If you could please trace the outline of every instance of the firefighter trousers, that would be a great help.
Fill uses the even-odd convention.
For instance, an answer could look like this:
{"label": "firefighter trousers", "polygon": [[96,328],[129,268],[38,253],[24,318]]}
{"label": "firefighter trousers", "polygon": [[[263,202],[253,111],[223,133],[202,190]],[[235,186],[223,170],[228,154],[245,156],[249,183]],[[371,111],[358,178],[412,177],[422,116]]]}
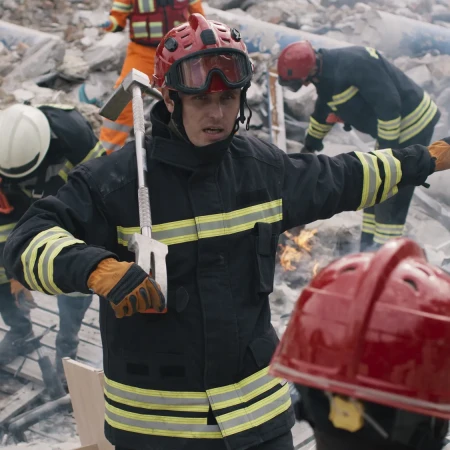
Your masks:
{"label": "firefighter trousers", "polygon": [[[360,248],[361,251],[366,251],[375,250],[380,247],[389,240],[403,235],[404,229],[409,208],[414,191],[414,186],[408,186],[399,189],[398,193],[382,203],[376,205],[372,207],[364,209]],[[404,147],[415,144],[419,144],[428,146],[432,138],[434,127],[428,127],[416,138],[405,143]]]}
{"label": "firefighter trousers", "polygon": [[[100,141],[108,154],[118,150],[124,145],[133,127],[133,123],[132,102],[130,102],[115,121],[111,121],[107,119],[103,119],[103,124],[100,131]],[[115,84],[114,89],[118,87],[129,72],[134,68],[148,75],[151,82],[154,69],[154,63],[156,47],[147,46],[141,45],[131,41],[128,45],[127,51],[121,73]]]}
{"label": "firefighter trousers", "polygon": [[[260,445],[249,448],[248,450],[294,450],[292,433],[290,432],[275,438]],[[218,448],[216,449],[226,450],[225,444],[217,446],[214,444],[211,448],[212,450]],[[115,450],[133,450],[123,447],[115,446]],[[178,450],[175,446],[173,450]]]}
{"label": "firefighter trousers", "polygon": [[[63,374],[62,357],[76,358],[79,341],[78,335],[84,316],[92,301],[92,295],[67,296],[62,294],[57,296],[58,307],[59,311],[59,330],[56,337],[56,368],[59,374]],[[10,292],[10,283],[0,285],[0,315],[5,323],[18,336],[25,337],[32,329],[32,324],[29,312],[23,310],[17,307],[13,296]]]}

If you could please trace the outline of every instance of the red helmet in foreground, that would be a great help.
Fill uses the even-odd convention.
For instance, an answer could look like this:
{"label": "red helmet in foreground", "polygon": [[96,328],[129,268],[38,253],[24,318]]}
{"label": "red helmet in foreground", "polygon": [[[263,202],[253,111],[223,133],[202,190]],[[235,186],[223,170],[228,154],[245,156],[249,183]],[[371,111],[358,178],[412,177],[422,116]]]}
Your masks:
{"label": "red helmet in foreground", "polygon": [[192,14],[187,22],[171,30],[163,39],[157,47],[155,61],[155,68],[153,78],[153,86],[158,88],[165,87],[188,94],[219,92],[230,89],[243,88],[249,84],[253,74],[253,68],[248,55],[246,46],[239,32],[222,23],[205,19],[201,14]]}
{"label": "red helmet in foreground", "polygon": [[286,331],[272,361],[270,373],[305,386],[431,416],[450,419],[450,276],[428,263],[421,248],[411,240],[402,238],[388,242],[377,252],[350,255],[332,263],[320,272],[300,296]]}
{"label": "red helmet in foreground", "polygon": [[316,65],[316,54],[314,49],[309,41],[301,41],[299,42],[291,43],[283,49],[278,58],[278,68],[277,66],[279,81],[280,85],[284,86],[293,91],[299,90],[308,78],[311,71]]}

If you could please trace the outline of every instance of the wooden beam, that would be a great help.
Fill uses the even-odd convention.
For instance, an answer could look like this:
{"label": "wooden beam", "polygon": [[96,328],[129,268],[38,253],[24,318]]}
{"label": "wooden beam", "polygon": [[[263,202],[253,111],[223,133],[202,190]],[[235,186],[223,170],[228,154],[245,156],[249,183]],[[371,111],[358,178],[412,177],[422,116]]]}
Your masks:
{"label": "wooden beam", "polygon": [[44,386],[37,385],[33,383],[28,383],[13,394],[6,398],[0,401],[0,425],[2,425],[13,417],[24,411],[26,407],[40,396],[44,390]]}

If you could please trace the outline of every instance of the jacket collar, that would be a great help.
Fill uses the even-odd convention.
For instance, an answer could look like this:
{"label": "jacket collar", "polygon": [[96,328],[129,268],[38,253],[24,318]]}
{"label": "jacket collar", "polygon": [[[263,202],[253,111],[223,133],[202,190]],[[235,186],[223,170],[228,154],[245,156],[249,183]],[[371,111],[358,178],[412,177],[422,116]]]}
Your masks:
{"label": "jacket collar", "polygon": [[159,101],[153,108],[151,112],[152,132],[152,136],[150,152],[150,158],[178,167],[193,170],[203,167],[210,166],[215,166],[219,164],[227,152],[231,143],[233,136],[221,141],[202,147],[196,147],[191,143],[184,140],[169,126],[170,119],[170,115],[163,101]]}

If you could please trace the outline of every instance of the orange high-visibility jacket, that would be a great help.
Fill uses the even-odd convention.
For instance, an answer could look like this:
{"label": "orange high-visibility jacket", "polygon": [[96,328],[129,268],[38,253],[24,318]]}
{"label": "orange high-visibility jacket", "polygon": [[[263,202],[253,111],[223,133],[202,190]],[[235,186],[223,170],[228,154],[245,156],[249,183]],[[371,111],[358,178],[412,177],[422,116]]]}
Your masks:
{"label": "orange high-visibility jacket", "polygon": [[191,13],[199,13],[204,15],[201,0],[123,0],[119,1],[115,0],[113,4],[110,14],[111,25],[107,31],[120,31],[124,29],[128,19],[130,23],[130,36],[131,40],[139,44],[149,46],[157,46],[164,35],[174,27],[186,21]]}

